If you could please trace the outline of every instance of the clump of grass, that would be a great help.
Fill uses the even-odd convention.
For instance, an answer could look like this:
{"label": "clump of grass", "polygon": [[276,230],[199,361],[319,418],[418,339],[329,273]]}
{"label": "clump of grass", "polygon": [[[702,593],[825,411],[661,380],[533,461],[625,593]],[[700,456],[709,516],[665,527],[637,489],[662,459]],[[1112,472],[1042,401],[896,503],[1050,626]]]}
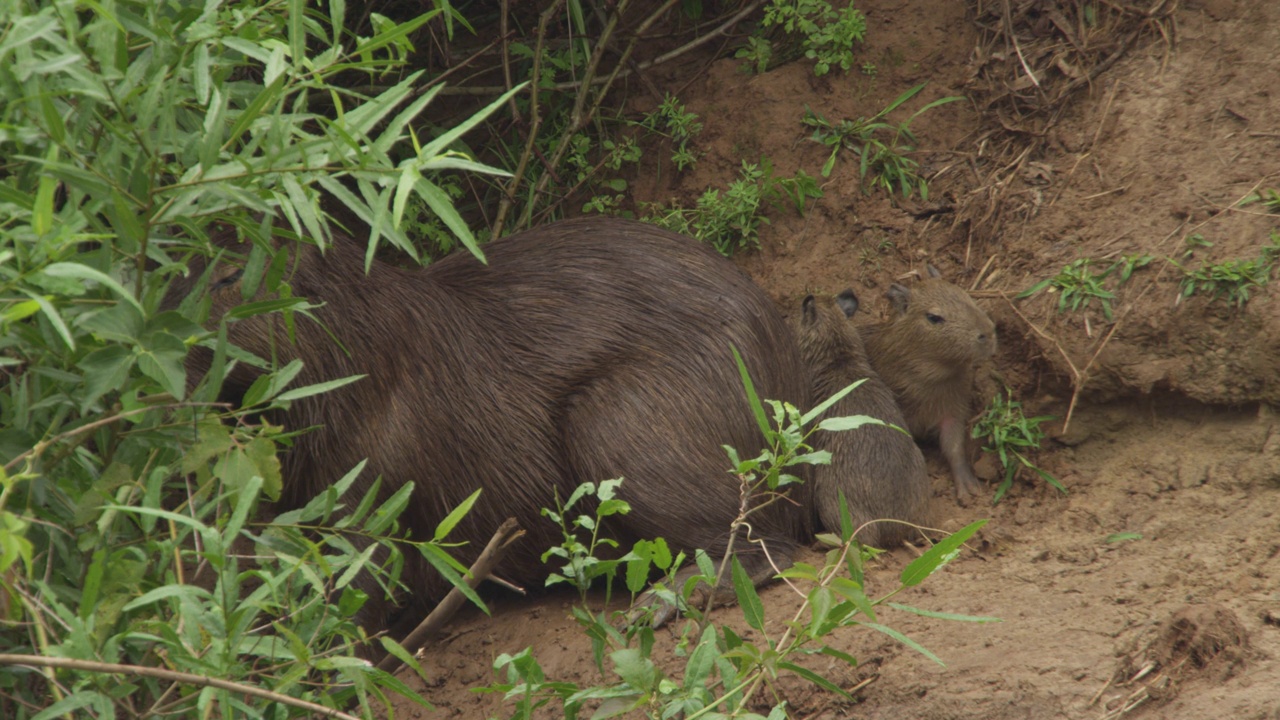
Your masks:
{"label": "clump of grass", "polygon": [[1259,256],[1252,259],[1236,259],[1215,263],[1207,263],[1195,270],[1186,269],[1176,262],[1170,260],[1183,274],[1180,300],[1196,294],[1209,294],[1211,301],[1223,297],[1228,305],[1240,307],[1249,300],[1251,290],[1265,285],[1269,282],[1275,261],[1280,254],[1280,236],[1274,230],[1270,233],[1271,242],[1263,247]]}
{"label": "clump of grass", "polygon": [[1030,450],[1038,449],[1045,436],[1042,423],[1052,420],[1052,416],[1025,417],[1020,401],[1012,400],[1012,393],[1007,387],[1004,394],[997,393],[984,413],[973,428],[972,436],[985,442],[983,451],[997,453],[1004,473],[1004,479],[997,489],[993,503],[998,503],[1010,488],[1015,477],[1024,468],[1033,471],[1055,488],[1065,493],[1066,489],[1057,479],[1030,461],[1025,453]]}
{"label": "clump of grass", "polygon": [[885,116],[916,95],[926,86],[922,83],[907,90],[876,115],[852,120],[846,119],[833,123],[807,107],[801,123],[814,129],[811,140],[831,147],[831,153],[822,170],[823,177],[829,177],[841,150],[847,147],[860,157],[859,172],[863,183],[880,187],[891,193],[898,189],[904,197],[909,197],[915,192],[919,192],[923,200],[928,198],[928,182],[918,173],[919,163],[908,156],[915,151],[917,140],[909,126],[918,116],[935,107],[962,99],[958,96],[945,97],[926,104],[901,123],[892,123],[884,120]]}
{"label": "clump of grass", "polygon": [[[1117,265],[1100,272],[1094,272],[1095,261],[1090,258],[1080,258],[1063,267],[1057,275],[1042,281],[1016,296],[1018,299],[1029,297],[1049,287],[1055,288],[1059,294],[1058,308],[1059,312],[1076,311],[1088,306],[1093,300],[1098,300],[1107,320],[1111,320],[1113,316],[1112,302],[1116,296],[1104,287],[1104,281]],[[1128,269],[1130,275],[1137,266],[1140,258],[1134,260]]]}
{"label": "clump of grass", "polygon": [[1251,194],[1240,201],[1239,206],[1244,207],[1252,204],[1261,203],[1268,213],[1280,214],[1280,189],[1272,188],[1268,188]]}

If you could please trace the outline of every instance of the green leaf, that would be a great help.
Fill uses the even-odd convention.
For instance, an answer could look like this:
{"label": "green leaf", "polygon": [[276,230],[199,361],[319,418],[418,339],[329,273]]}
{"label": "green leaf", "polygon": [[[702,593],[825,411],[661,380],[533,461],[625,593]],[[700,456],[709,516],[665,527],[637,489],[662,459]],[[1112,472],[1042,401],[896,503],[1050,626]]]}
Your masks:
{"label": "green leaf", "polygon": [[209,592],[199,587],[192,585],[178,585],[166,585],[148,592],[125,605],[122,609],[127,612],[158,602],[172,598],[183,599],[194,601],[204,600],[208,601],[213,599]]}
{"label": "green leaf", "polygon": [[751,409],[763,436],[768,439],[770,428],[764,408],[755,389],[744,360],[735,346],[731,344],[730,348],[737,364],[743,386]]}
{"label": "green leaf", "polygon": [[22,292],[27,295],[37,304],[42,312],[54,327],[55,330],[71,350],[75,350],[75,343],[67,327],[58,312],[48,301],[45,297],[23,290]]}
{"label": "green leaf", "polygon": [[974,616],[926,610],[896,603],[888,602],[889,606],[899,610],[926,617],[955,621],[979,623],[989,623],[1002,622],[1001,618],[985,616]]}
{"label": "green leaf", "polygon": [[97,692],[86,690],[81,690],[65,697],[61,700],[46,707],[38,713],[31,717],[31,720],[50,720],[61,717],[74,717],[73,712],[92,705],[112,707],[112,703],[110,698]]}
{"label": "green leaf", "polygon": [[939,568],[951,561],[958,554],[960,546],[988,522],[984,519],[974,522],[940,541],[918,558],[911,562],[902,572],[900,578],[902,584],[909,587],[917,585]]}
{"label": "green leaf", "polygon": [[139,312],[143,312],[142,307],[130,292],[113,279],[97,270],[78,263],[64,262],[58,262],[47,266],[42,270],[45,274],[55,277],[72,278],[96,282],[110,289],[127,302],[134,306]]}
{"label": "green leaf", "polygon": [[786,670],[803,678],[813,684],[823,688],[830,692],[835,693],[849,700],[854,700],[853,696],[826,678],[808,669],[790,662],[779,662],[777,666],[779,670]]}
{"label": "green leaf", "polygon": [[1123,532],[1108,535],[1103,542],[1110,543],[1116,543],[1143,539],[1143,535],[1141,533],[1131,532]]}
{"label": "green leaf", "polygon": [[365,375],[355,375],[297,388],[283,393],[276,398],[276,402],[288,402],[324,393],[358,381],[366,377]]}
{"label": "green leaf", "polygon": [[472,507],[481,494],[481,489],[477,489],[467,498],[450,512],[437,526],[434,535],[434,540],[438,542],[444,540],[457,524],[462,519],[469,513]]}
{"label": "green leaf", "polygon": [[118,345],[110,345],[94,351],[81,359],[77,366],[85,371],[85,392],[81,402],[81,411],[85,411],[99,398],[108,392],[121,389],[124,385],[134,364],[134,355],[123,347]]}
{"label": "green leaf", "polygon": [[184,363],[188,348],[181,340],[172,335],[162,332],[157,332],[150,335],[147,339],[145,347],[139,347],[138,366],[142,372],[158,382],[164,390],[180,400],[185,396],[186,384],[186,371]]}
{"label": "green leaf", "polygon": [[858,380],[842,389],[803,415],[800,424],[805,427],[814,419],[820,416],[828,409],[866,381],[866,378]]}
{"label": "green leaf", "polygon": [[736,556],[732,557],[732,579],[736,595],[743,612],[744,617],[749,626],[757,630],[763,630],[764,624],[763,606],[752,580],[747,574]]}
{"label": "green leaf", "polygon": [[715,660],[718,655],[716,631],[715,627],[708,625],[704,630],[698,643],[690,655],[685,667],[683,688],[690,691],[705,687],[715,664]]}
{"label": "green leaf", "polygon": [[875,623],[861,623],[862,626],[876,630],[893,638],[941,666],[945,667],[945,664],[934,654],[902,633],[889,627]]}
{"label": "green leaf", "polygon": [[861,415],[848,416],[831,418],[826,418],[819,423],[818,428],[825,431],[844,431],[857,429],[865,425],[880,426],[889,425],[883,421],[869,416]]}
{"label": "green leaf", "polygon": [[618,676],[631,687],[644,693],[649,692],[656,688],[660,675],[659,671],[650,659],[644,656],[638,648],[627,648],[613,652],[609,656],[615,665],[614,669]]}

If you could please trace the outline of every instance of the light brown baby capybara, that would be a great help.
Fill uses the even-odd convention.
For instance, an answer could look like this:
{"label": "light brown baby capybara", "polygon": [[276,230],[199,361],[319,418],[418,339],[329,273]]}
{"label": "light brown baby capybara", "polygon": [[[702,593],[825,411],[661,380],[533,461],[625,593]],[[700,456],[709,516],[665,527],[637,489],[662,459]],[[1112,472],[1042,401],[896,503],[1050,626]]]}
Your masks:
{"label": "light brown baby capybara", "polygon": [[887,294],[895,313],[891,320],[859,328],[873,367],[894,391],[913,435],[921,440],[936,437],[951,470],[958,500],[979,493],[981,486],[972,469],[967,454],[967,423],[973,409],[975,369],[993,356],[996,346],[995,324],[964,290],[942,279],[937,270],[930,265],[927,278],[910,287],[893,283]]}

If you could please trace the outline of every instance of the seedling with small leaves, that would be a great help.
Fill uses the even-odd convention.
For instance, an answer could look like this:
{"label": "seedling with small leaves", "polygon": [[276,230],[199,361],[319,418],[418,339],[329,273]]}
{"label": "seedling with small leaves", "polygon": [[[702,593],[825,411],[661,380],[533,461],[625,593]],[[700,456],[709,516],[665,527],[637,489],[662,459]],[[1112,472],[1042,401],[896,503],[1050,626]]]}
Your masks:
{"label": "seedling with small leaves", "polygon": [[1238,205],[1242,207],[1257,203],[1261,203],[1267,213],[1280,214],[1280,189],[1272,188],[1260,190],[1245,197]]}
{"label": "seedling with small leaves", "polygon": [[1213,300],[1223,296],[1229,305],[1240,307],[1249,300],[1251,289],[1266,285],[1269,281],[1275,260],[1280,253],[1280,236],[1273,230],[1271,234],[1271,243],[1263,247],[1259,257],[1247,260],[1241,259],[1228,260],[1217,264],[1207,264],[1196,270],[1188,270],[1173,260],[1169,261],[1183,272],[1180,300],[1196,294],[1209,294]]}
{"label": "seedling with small leaves", "polygon": [[1074,261],[1066,266],[1055,276],[1042,281],[1016,296],[1018,299],[1029,297],[1047,288],[1053,287],[1059,294],[1058,309],[1061,314],[1069,309],[1074,312],[1086,307],[1095,299],[1099,301],[1105,317],[1109,322],[1113,317],[1111,302],[1116,296],[1104,287],[1104,282],[1107,276],[1115,266],[1100,273],[1095,273],[1090,269],[1095,263],[1091,258],[1082,258]]}
{"label": "seedling with small leaves", "polygon": [[823,177],[829,177],[841,150],[847,148],[860,156],[859,172],[862,182],[881,187],[891,193],[897,188],[905,198],[918,191],[923,199],[928,199],[928,182],[918,173],[919,163],[908,156],[915,151],[916,137],[910,128],[911,123],[923,113],[937,106],[964,99],[958,96],[940,98],[925,105],[904,121],[896,124],[884,120],[885,116],[918,94],[927,85],[923,83],[907,90],[877,114],[869,118],[861,117],[855,120],[841,120],[834,124],[807,107],[801,123],[814,129],[810,139],[831,147],[831,152],[822,170]]}
{"label": "seedling with small leaves", "polygon": [[1012,401],[1012,393],[1006,388],[1004,395],[997,393],[990,405],[975,425],[972,432],[973,438],[985,440],[984,451],[997,453],[1004,472],[1004,479],[997,489],[993,503],[998,503],[1010,488],[1015,477],[1021,469],[1026,468],[1036,473],[1052,486],[1065,493],[1066,489],[1057,479],[1031,462],[1024,453],[1029,450],[1039,448],[1045,435],[1041,424],[1054,418],[1050,416],[1038,416],[1029,418],[1024,415],[1020,401]]}

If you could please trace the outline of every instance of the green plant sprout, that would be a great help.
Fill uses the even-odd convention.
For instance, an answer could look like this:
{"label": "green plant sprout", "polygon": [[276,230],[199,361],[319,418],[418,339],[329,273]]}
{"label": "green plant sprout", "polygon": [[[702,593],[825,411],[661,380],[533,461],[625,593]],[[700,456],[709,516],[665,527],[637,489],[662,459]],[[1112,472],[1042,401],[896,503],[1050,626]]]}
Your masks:
{"label": "green plant sprout", "polygon": [[853,65],[853,46],[865,39],[866,27],[865,16],[851,5],[837,11],[827,0],[773,0],[765,6],[761,30],[780,26],[787,34],[799,36],[804,56],[815,61],[814,74],[818,76],[826,74],[835,65],[846,71]]}
{"label": "green plant sprout", "polygon": [[1175,261],[1169,261],[1184,274],[1180,286],[1180,300],[1196,294],[1209,294],[1212,300],[1221,297],[1230,305],[1240,307],[1249,300],[1251,289],[1263,286],[1269,282],[1276,257],[1280,254],[1280,236],[1273,230],[1270,235],[1272,241],[1262,248],[1259,257],[1252,259],[1236,259],[1214,264],[1206,264],[1195,270],[1188,270]]}
{"label": "green plant sprout", "polygon": [[822,177],[829,177],[841,150],[848,148],[860,157],[859,172],[862,182],[881,187],[891,193],[897,190],[905,197],[909,197],[915,192],[919,192],[922,199],[928,199],[928,185],[926,179],[918,174],[919,163],[907,155],[915,151],[918,140],[910,128],[911,123],[922,114],[936,107],[963,99],[959,96],[944,97],[927,103],[901,123],[892,123],[884,120],[885,116],[918,94],[928,83],[922,83],[907,90],[874,116],[840,121],[834,124],[807,107],[801,123],[814,129],[810,139],[831,148],[831,152],[822,170]]}
{"label": "green plant sprout", "polygon": [[973,428],[972,437],[985,441],[983,451],[997,453],[1004,473],[1004,479],[997,489],[992,503],[998,503],[1010,488],[1015,477],[1022,468],[1030,469],[1055,488],[1066,494],[1066,488],[1054,477],[1031,462],[1024,453],[1028,450],[1039,448],[1045,435],[1044,430],[1040,427],[1042,423],[1053,419],[1053,416],[1038,416],[1029,418],[1024,415],[1020,402],[1012,400],[1012,393],[1007,387],[1004,394],[997,393],[984,413]]}
{"label": "green plant sprout", "polygon": [[808,199],[822,197],[822,192],[815,179],[799,170],[792,178],[776,177],[769,158],[762,158],[759,164],[743,162],[738,178],[725,189],[711,188],[704,192],[693,208],[657,205],[649,206],[642,220],[711,244],[720,253],[727,256],[744,249],[759,248],[759,228],[770,221],[762,212],[762,205],[767,202],[777,205],[785,201],[802,213]]}
{"label": "green plant sprout", "polygon": [[679,172],[694,165],[697,161],[697,153],[689,148],[689,142],[700,133],[703,127],[696,114],[688,111],[674,95],[667,94],[659,107],[648,115],[639,123],[642,127],[653,133],[669,137],[673,144],[671,159]]}
{"label": "green plant sprout", "polygon": [[1059,312],[1076,311],[1089,305],[1093,299],[1097,299],[1107,320],[1112,320],[1113,314],[1111,303],[1116,296],[1104,287],[1103,282],[1115,265],[1100,273],[1095,273],[1090,269],[1096,262],[1089,258],[1080,258],[1065,266],[1057,275],[1040,282],[1015,297],[1019,299],[1029,297],[1051,286],[1059,293],[1058,308]]}
{"label": "green plant sprout", "polygon": [[1240,201],[1239,206],[1242,207],[1257,203],[1261,203],[1268,213],[1276,214],[1280,214],[1280,189],[1272,188],[1268,188],[1252,193]]}

